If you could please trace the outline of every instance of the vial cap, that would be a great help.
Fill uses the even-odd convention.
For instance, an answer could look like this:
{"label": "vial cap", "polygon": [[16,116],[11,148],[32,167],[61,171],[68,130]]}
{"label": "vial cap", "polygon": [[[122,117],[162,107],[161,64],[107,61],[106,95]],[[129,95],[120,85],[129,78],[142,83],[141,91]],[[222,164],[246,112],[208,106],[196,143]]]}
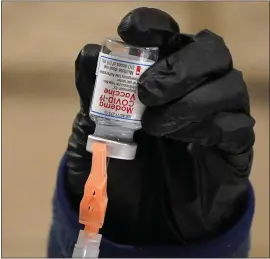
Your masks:
{"label": "vial cap", "polygon": [[127,160],[132,160],[134,159],[136,155],[137,145],[136,143],[126,143],[110,140],[103,138],[97,137],[93,135],[89,135],[88,138],[86,148],[87,151],[92,153],[93,149],[93,143],[96,142],[101,142],[106,144],[107,148],[107,157],[118,159]]}

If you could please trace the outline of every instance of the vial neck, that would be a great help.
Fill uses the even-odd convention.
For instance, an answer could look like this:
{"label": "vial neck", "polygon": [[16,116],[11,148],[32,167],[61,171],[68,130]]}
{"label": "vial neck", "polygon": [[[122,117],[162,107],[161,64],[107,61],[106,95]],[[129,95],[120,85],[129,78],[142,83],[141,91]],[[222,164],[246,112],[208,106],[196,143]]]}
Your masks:
{"label": "vial neck", "polygon": [[128,143],[132,143],[133,141],[134,130],[124,127],[113,125],[101,124],[99,122],[96,126],[94,134],[94,136],[111,140],[121,142]]}

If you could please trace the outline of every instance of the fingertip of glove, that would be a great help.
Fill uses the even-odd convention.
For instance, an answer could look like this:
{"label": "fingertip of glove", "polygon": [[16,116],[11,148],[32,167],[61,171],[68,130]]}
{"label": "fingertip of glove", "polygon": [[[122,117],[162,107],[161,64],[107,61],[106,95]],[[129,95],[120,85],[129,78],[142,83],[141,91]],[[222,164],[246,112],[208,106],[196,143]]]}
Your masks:
{"label": "fingertip of glove", "polygon": [[81,101],[81,107],[85,113],[86,111],[87,113],[89,106],[95,80],[95,73],[98,60],[98,56],[101,48],[101,46],[96,44],[88,44],[83,47],[79,53],[75,62],[75,79],[76,87],[80,97]]}
{"label": "fingertip of glove", "polygon": [[145,77],[139,84],[138,82],[138,97],[141,102],[142,103],[146,106],[149,107],[163,104],[164,103],[159,101],[162,100],[163,93],[161,89],[162,88],[158,86],[158,82],[155,83],[157,83],[154,88],[152,86],[154,82],[152,81],[149,82]]}
{"label": "fingertip of glove", "polygon": [[78,62],[78,60],[81,65],[86,65],[90,62],[96,62],[101,48],[101,46],[97,44],[86,44],[81,50],[79,53],[78,58],[77,56],[76,62]]}
{"label": "fingertip of glove", "polygon": [[79,53],[77,58],[75,62],[76,77],[82,73],[85,73],[85,76],[91,78],[93,78],[95,76],[95,72],[98,59],[99,51],[100,53],[101,46],[96,44],[88,44],[84,46]]}
{"label": "fingertip of glove", "polygon": [[170,15],[163,11],[154,8],[140,7],[130,12],[123,18],[118,27],[117,31],[122,40],[129,44],[141,46],[155,46],[159,47],[165,44],[170,39],[169,35],[174,35],[180,33],[179,25]]}

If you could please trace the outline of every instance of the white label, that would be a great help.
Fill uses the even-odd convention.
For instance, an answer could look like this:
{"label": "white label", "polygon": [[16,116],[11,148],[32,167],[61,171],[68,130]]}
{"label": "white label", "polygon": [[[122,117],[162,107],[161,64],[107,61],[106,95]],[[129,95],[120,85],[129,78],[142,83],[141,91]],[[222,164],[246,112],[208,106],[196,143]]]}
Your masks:
{"label": "white label", "polygon": [[138,100],[138,90],[137,83],[140,76],[145,70],[151,66],[154,62],[144,61],[134,61],[134,55],[133,60],[128,58],[128,54],[125,58],[100,53],[99,55],[98,64],[96,72],[96,80],[94,93],[90,111],[91,114],[108,118],[113,118],[117,120],[121,120],[137,122],[141,121],[141,119],[145,106]]}

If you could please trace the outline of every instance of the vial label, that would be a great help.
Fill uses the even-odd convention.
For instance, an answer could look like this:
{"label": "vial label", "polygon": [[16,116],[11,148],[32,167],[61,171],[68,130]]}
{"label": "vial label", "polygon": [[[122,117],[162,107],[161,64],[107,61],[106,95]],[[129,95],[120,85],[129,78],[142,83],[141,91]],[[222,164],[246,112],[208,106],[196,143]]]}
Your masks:
{"label": "vial label", "polygon": [[123,120],[127,121],[140,122],[145,106],[138,100],[138,91],[137,82],[142,73],[154,63],[153,61],[145,61],[135,60],[136,56],[125,55],[125,57],[119,57],[101,53],[99,55],[98,64],[96,72],[96,77],[95,88],[91,105],[90,114],[108,118],[114,118],[117,120]]}

